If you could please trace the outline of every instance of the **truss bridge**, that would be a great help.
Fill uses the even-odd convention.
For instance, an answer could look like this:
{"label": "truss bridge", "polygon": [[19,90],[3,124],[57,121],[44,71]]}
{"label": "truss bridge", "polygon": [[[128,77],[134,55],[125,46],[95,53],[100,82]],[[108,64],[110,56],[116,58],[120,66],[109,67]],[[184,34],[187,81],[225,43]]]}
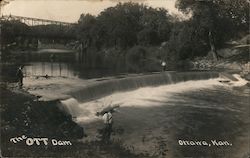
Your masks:
{"label": "truss bridge", "polygon": [[3,21],[10,21],[17,20],[23,23],[24,23],[29,26],[42,25],[49,25],[53,24],[55,25],[68,26],[76,24],[74,23],[64,22],[52,20],[42,19],[36,18],[26,17],[11,15],[4,15],[0,17],[0,20]]}

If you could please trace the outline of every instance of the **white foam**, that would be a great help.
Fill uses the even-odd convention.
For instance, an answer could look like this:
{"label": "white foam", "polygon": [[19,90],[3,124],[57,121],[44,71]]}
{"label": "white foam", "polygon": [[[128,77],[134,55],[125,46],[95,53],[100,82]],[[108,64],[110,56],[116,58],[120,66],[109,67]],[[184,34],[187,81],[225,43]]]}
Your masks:
{"label": "white foam", "polygon": [[238,87],[243,86],[247,84],[248,82],[248,81],[244,79],[238,74],[233,74],[234,77],[238,79],[238,81],[233,81],[229,82],[233,85],[231,86]]}
{"label": "white foam", "polygon": [[69,98],[71,99],[62,100],[61,102],[62,104],[63,110],[72,115],[73,118],[80,117],[84,114],[85,114],[83,110],[79,107],[79,104],[77,100],[73,98]]}
{"label": "white foam", "polygon": [[66,111],[72,115],[76,120],[76,122],[83,123],[89,123],[97,120],[102,118],[97,117],[96,114],[99,110],[100,111],[106,107],[111,105],[118,104],[122,107],[147,107],[160,106],[164,103],[160,103],[166,101],[171,98],[174,93],[180,93],[200,89],[211,88],[216,85],[227,86],[240,86],[244,85],[248,82],[243,79],[238,75],[234,75],[239,81],[231,81],[229,85],[219,82],[220,78],[214,79],[195,81],[190,81],[167,85],[155,87],[146,87],[142,88],[132,91],[115,93],[111,95],[104,97],[94,101],[83,103],[79,103],[73,98],[62,101],[63,104]]}
{"label": "white foam", "polygon": [[110,105],[117,104],[119,104],[121,108],[122,107],[146,107],[159,106],[163,105],[159,102],[161,101],[165,101],[174,93],[182,93],[182,92],[194,90],[206,88],[210,88],[216,85],[223,85],[222,83],[218,82],[218,79],[209,79],[211,80],[191,81],[183,82],[175,84],[161,86],[155,87],[147,87],[138,89],[133,91],[116,93],[99,99],[94,101],[89,102],[80,104],[79,107],[81,109],[82,113],[82,115],[77,116],[77,121],[83,123],[92,122],[99,118],[95,115],[97,111],[101,111],[104,108]]}

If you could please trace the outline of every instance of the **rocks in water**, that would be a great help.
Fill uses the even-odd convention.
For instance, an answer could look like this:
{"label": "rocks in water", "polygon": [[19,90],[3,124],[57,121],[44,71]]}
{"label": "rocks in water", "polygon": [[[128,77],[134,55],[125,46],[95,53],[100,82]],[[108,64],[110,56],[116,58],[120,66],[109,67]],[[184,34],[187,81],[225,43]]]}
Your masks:
{"label": "rocks in water", "polygon": [[243,76],[246,80],[250,81],[250,74],[245,75]]}
{"label": "rocks in water", "polygon": [[217,51],[217,52],[220,56],[224,58],[228,58],[234,56],[234,55],[238,55],[242,52],[238,49],[226,48],[225,49],[221,49]]}
{"label": "rocks in water", "polygon": [[193,66],[193,69],[196,70],[212,70],[210,69],[214,68],[215,64],[212,60],[205,58],[197,58],[192,62]]}
{"label": "rocks in water", "polygon": [[229,80],[219,80],[219,82],[223,83],[227,83],[231,81]]}
{"label": "rocks in water", "polygon": [[228,78],[230,82],[230,80],[234,81],[238,81],[239,80],[232,75],[228,73],[224,72],[223,72],[221,73],[220,73],[219,77],[220,75],[220,77],[225,79],[228,80]]}
{"label": "rocks in water", "polygon": [[247,63],[242,65],[242,69],[241,76],[247,80],[250,81],[250,62]]}

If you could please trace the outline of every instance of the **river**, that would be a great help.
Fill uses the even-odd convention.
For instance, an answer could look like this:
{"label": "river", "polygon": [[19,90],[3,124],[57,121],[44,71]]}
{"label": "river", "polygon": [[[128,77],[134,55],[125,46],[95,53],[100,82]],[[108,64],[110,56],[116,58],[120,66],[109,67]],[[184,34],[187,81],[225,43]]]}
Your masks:
{"label": "river", "polygon": [[[182,82],[175,84],[156,87],[145,87],[134,91],[117,93],[111,95],[91,102],[83,103],[73,103],[70,111],[76,122],[84,127],[89,136],[82,141],[90,141],[97,138],[98,131],[102,126],[102,120],[95,115],[96,111],[99,111],[106,106],[112,104],[119,104],[120,108],[113,115],[114,122],[112,140],[122,142],[123,146],[129,150],[137,154],[142,153],[149,156],[174,158],[179,157],[213,157],[226,158],[230,157],[241,158],[247,157],[249,153],[249,97],[250,91],[249,87],[239,87],[240,84],[236,82],[229,85],[218,82],[219,78],[207,80]],[[198,141],[204,141],[209,145],[183,145],[184,140],[192,143]],[[221,145],[222,141],[226,144]]]}
{"label": "river", "polygon": [[109,68],[91,67],[86,65],[86,63],[82,62],[79,57],[79,52],[72,50],[48,49],[41,49],[41,50],[30,52],[17,52],[18,61],[16,61],[12,64],[8,63],[1,63],[0,66],[1,73],[3,77],[2,80],[14,80],[16,72],[19,66],[24,65],[24,69],[23,70],[26,77],[41,77],[46,76],[53,77],[76,78],[86,79],[104,77],[106,76],[117,75],[121,73],[119,70],[117,71],[114,69]]}

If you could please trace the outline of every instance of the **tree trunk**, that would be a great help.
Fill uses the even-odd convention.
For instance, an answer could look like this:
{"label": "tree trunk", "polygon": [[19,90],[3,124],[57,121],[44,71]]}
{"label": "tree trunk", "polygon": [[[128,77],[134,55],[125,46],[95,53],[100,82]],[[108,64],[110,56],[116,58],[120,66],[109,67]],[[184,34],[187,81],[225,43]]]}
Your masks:
{"label": "tree trunk", "polygon": [[209,42],[211,50],[212,55],[214,60],[217,61],[218,59],[218,55],[214,44],[214,40],[213,35],[210,29],[209,34]]}

